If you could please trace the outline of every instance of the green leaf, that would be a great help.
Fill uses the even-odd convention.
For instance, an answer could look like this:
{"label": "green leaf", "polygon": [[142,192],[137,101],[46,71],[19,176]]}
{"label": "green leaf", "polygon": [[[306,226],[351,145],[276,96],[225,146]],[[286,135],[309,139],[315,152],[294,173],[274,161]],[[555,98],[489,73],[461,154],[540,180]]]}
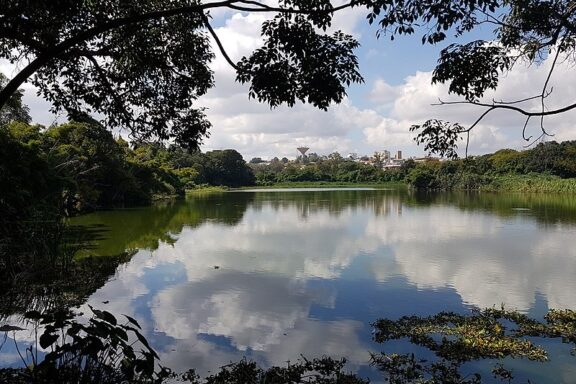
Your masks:
{"label": "green leaf", "polygon": [[93,312],[95,314],[96,318],[98,318],[113,325],[117,325],[117,321],[114,315],[107,311],[98,310],[90,306],[90,308]]}
{"label": "green leaf", "polygon": [[116,327],[115,329],[115,333],[122,339],[125,341],[128,341],[128,336],[126,332],[121,328]]}
{"label": "green leaf", "polygon": [[26,329],[17,326],[7,325],[8,324],[0,326],[0,332],[4,332],[17,331],[24,330]]}
{"label": "green leaf", "polygon": [[39,341],[40,346],[45,349],[46,348],[53,344],[54,342],[58,340],[59,336],[55,334],[45,333],[40,336]]}
{"label": "green leaf", "polygon": [[147,348],[156,359],[159,359],[159,357],[156,353],[151,347],[146,339],[138,330],[134,329],[132,329],[135,334],[140,342]]}
{"label": "green leaf", "polygon": [[40,312],[35,310],[31,310],[33,311],[29,311],[24,314],[24,317],[31,320],[39,320],[42,316]]}
{"label": "green leaf", "polygon": [[134,325],[139,329],[141,329],[141,327],[137,321],[133,318],[127,315],[122,315],[127,318],[128,321]]}

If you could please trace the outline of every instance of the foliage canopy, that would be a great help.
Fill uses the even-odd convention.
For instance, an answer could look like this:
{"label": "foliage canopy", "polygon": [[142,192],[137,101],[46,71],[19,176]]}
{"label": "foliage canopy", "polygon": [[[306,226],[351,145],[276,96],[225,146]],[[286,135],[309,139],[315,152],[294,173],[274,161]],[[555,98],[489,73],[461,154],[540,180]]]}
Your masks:
{"label": "foliage canopy", "polygon": [[[222,46],[210,23],[210,9],[225,8],[254,12],[276,10],[260,3],[232,0],[208,3],[195,0],[174,0],[169,2],[154,0],[116,2],[107,0],[80,1],[70,0],[42,1],[2,1],[0,16],[0,57],[24,68],[0,90],[0,110],[23,82],[31,81],[56,110],[64,110],[75,117],[79,112],[102,113],[108,118],[107,126],[127,128],[139,139],[172,139],[180,145],[195,147],[207,133],[209,125],[202,108],[196,106],[195,101],[213,85],[213,75],[209,65],[214,56],[209,39],[211,33],[218,46]],[[306,101],[325,110],[331,102],[340,102],[345,95],[344,84],[362,81],[352,50],[359,45],[352,37],[339,32],[330,35],[319,31],[329,25],[331,4],[325,1],[311,3],[299,1],[283,0],[277,10],[283,11],[263,26],[264,45],[237,64],[228,59],[237,71],[239,82],[250,82],[250,96],[275,106],[284,103],[291,105],[297,100]]]}
{"label": "foliage canopy", "polygon": [[[527,99],[485,102],[481,101],[486,91],[497,87],[500,77],[520,62],[539,63],[550,56],[553,61],[549,74],[561,58],[573,59],[576,46],[576,16],[574,3],[569,0],[536,1],[529,0],[351,0],[343,4],[328,0],[281,0],[274,6],[262,1],[232,0],[205,2],[198,0],[133,0],[118,2],[107,0],[74,1],[2,0],[0,10],[0,58],[8,60],[22,69],[0,90],[0,110],[4,109],[21,84],[30,80],[55,107],[75,115],[80,111],[105,114],[110,127],[128,128],[134,136],[144,139],[172,139],[179,144],[195,148],[211,126],[195,101],[214,85],[209,63],[215,57],[210,38],[237,73],[237,81],[249,84],[249,95],[274,107],[284,103],[291,105],[302,100],[325,110],[332,102],[340,102],[346,94],[345,86],[362,80],[354,51],[359,45],[354,38],[341,32],[326,33],[335,13],[358,7],[366,10],[368,22],[378,26],[377,36],[389,36],[421,34],[423,45],[457,41],[442,48],[432,82],[447,83],[451,93],[463,97],[463,103],[472,103],[486,110],[469,128],[441,121],[432,121],[413,129],[420,131],[416,141],[427,143],[429,151],[455,157],[453,137],[470,132],[487,114],[496,109],[506,109],[525,115],[528,122],[533,117],[541,118],[576,108],[569,99],[564,106],[549,109],[545,101],[551,91],[550,76],[542,86],[542,92]],[[229,57],[212,25],[210,12],[217,9],[255,13],[268,12],[272,18],[262,24],[263,45],[247,56],[235,61]],[[463,36],[483,23],[494,27],[492,35],[484,39],[465,40]],[[541,121],[542,135],[547,133]]]}

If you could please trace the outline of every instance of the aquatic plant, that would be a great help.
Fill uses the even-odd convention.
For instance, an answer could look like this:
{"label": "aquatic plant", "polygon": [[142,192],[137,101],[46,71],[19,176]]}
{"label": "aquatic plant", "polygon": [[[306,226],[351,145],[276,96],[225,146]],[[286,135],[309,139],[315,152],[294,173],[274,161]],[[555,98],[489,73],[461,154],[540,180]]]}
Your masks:
{"label": "aquatic plant", "polygon": [[544,362],[548,360],[546,349],[534,343],[534,338],[559,338],[564,343],[576,344],[576,310],[550,310],[545,317],[543,322],[535,320],[517,311],[508,310],[503,307],[478,310],[466,315],[449,312],[442,312],[428,317],[406,316],[397,320],[381,319],[374,323],[374,340],[379,343],[403,339],[432,353],[434,358],[418,358],[412,353],[401,354],[389,353],[372,354],[372,364],[385,373],[386,379],[390,384],[419,383],[457,383],[474,384],[484,382],[480,373],[470,373],[463,369],[464,363],[481,360],[493,361],[492,371],[494,378],[510,382],[514,379],[513,371],[504,366],[503,360],[507,358],[521,358],[536,362]]}

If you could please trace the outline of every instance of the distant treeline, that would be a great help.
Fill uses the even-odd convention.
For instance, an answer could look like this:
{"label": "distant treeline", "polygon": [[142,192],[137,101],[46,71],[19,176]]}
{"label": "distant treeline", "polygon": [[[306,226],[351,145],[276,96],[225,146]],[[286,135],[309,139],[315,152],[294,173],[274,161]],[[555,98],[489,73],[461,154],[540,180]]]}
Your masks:
{"label": "distant treeline", "polygon": [[307,162],[302,159],[296,162],[283,161],[276,158],[267,163],[248,164],[255,172],[257,184],[265,186],[279,183],[302,182],[332,182],[355,183],[380,183],[394,181],[403,181],[413,164],[408,162],[398,168],[382,169],[373,165],[346,159],[336,152],[331,154],[325,159],[317,157],[312,161]]}
{"label": "distant treeline", "polygon": [[576,140],[561,143],[553,142],[542,143],[529,150],[520,151],[504,149],[492,154],[447,161],[433,159],[417,162],[411,159],[406,160],[400,167],[383,169],[367,164],[346,159],[335,152],[326,159],[319,158],[307,163],[293,163],[274,159],[268,163],[250,164],[256,175],[257,184],[270,185],[289,182],[341,182],[374,183],[397,181],[402,181],[419,190],[503,190],[576,192],[576,182],[572,180],[561,180],[576,178]]}

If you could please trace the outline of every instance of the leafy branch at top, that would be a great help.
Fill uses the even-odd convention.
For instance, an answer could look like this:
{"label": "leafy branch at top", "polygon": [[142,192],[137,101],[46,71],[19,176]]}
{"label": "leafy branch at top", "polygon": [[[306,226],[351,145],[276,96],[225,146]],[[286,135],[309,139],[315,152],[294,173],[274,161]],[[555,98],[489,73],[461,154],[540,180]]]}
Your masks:
{"label": "leafy branch at top", "polygon": [[[429,151],[455,156],[456,144],[451,133],[467,134],[494,110],[508,110],[526,115],[523,136],[527,141],[526,128],[531,118],[540,118],[540,130],[547,135],[543,118],[575,109],[576,104],[569,100],[564,105],[549,110],[546,101],[552,90],[552,73],[561,60],[573,61],[576,53],[576,7],[571,0],[540,1],[536,0],[351,0],[342,4],[327,0],[280,0],[277,6],[256,0],[227,0],[208,2],[196,0],[152,0],[115,2],[108,0],[76,1],[72,0],[38,1],[3,1],[0,13],[0,57],[17,65],[19,71],[0,91],[0,111],[25,81],[31,81],[55,108],[76,116],[79,112],[104,114],[110,127],[128,128],[135,138],[146,139],[173,140],[182,145],[195,148],[208,134],[209,124],[202,108],[196,106],[196,100],[214,85],[210,63],[215,56],[210,43],[212,38],[226,60],[236,71],[236,80],[249,84],[248,95],[273,107],[283,104],[293,105],[298,101],[307,102],[321,109],[343,100],[348,84],[363,82],[355,52],[359,44],[354,38],[341,32],[327,33],[335,14],[355,7],[365,9],[368,23],[378,26],[377,36],[394,38],[400,35],[422,34],[422,44],[438,44],[451,37],[460,39],[479,26],[487,24],[495,27],[491,39],[452,44],[442,50],[432,79],[433,83],[447,83],[449,92],[465,98],[463,102],[443,102],[447,104],[468,103],[485,109],[469,129],[447,123],[448,129],[436,129],[440,136],[432,137],[429,123],[421,127],[428,132],[417,137],[417,141],[426,143]],[[262,24],[263,45],[250,54],[236,61],[226,51],[224,43],[212,23],[210,12],[219,9],[248,13],[269,13],[272,18]],[[551,67],[539,95],[522,101],[485,103],[481,101],[487,90],[496,89],[503,74],[512,70],[520,63],[542,63],[552,55]],[[524,103],[538,99],[540,103],[536,110]]]}

